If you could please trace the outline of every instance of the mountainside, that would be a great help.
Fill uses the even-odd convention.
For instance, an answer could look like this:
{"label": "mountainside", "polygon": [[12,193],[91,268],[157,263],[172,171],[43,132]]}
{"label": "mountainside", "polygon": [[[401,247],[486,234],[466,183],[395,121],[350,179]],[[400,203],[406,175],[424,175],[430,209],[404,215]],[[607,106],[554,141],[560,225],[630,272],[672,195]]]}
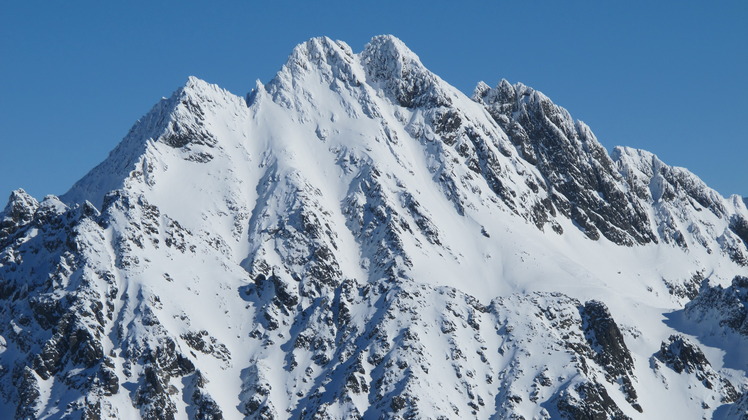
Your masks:
{"label": "mountainside", "polygon": [[38,201],[21,190],[13,192],[0,218],[0,418],[294,419],[405,418],[555,419],[748,418],[748,212],[745,198],[723,198],[686,169],[668,166],[649,152],[621,147],[608,154],[589,128],[535,89],[502,80],[494,89],[480,82],[471,99],[429,71],[402,42],[391,36],[378,36],[357,55],[343,42],[317,37],[297,46],[274,79],[241,98],[194,77],[138,121],[111,154],[63,195]]}

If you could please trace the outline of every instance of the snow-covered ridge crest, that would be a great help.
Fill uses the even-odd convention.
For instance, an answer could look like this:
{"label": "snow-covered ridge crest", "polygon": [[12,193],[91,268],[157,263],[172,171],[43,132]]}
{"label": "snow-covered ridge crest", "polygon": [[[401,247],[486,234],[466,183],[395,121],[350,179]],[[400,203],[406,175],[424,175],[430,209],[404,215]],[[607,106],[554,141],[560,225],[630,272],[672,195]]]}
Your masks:
{"label": "snow-covered ridge crest", "polygon": [[134,172],[139,172],[148,171],[146,157],[153,154],[156,143],[162,143],[179,148],[188,148],[199,145],[212,146],[217,141],[206,126],[210,120],[210,113],[215,113],[219,109],[239,109],[246,108],[246,103],[243,98],[236,96],[214,84],[208,83],[191,75],[184,85],[175,91],[170,96],[159,101],[147,114],[137,121],[124,138],[102,163],[98,165],[76,183],[60,198],[67,203],[90,201],[100,208],[104,195],[110,191],[126,187]]}
{"label": "snow-covered ridge crest", "polygon": [[[620,146],[614,148],[611,154],[612,159],[618,163],[620,170],[632,184],[640,183],[647,185],[657,183],[652,179],[662,172],[672,172],[673,176],[683,180],[683,189],[700,195],[699,200],[706,204],[709,209],[718,214],[723,215],[727,212],[723,204],[724,198],[717,192],[709,187],[697,176],[685,168],[667,165],[652,153],[644,150]],[[649,196],[655,201],[661,200],[667,191],[659,190]],[[651,188],[656,188],[653,184]]]}
{"label": "snow-covered ridge crest", "polygon": [[[257,84],[246,100],[194,77],[143,117],[104,162],[79,181],[61,200],[50,195],[40,203],[20,190],[13,193],[0,218],[0,418],[225,418],[229,419],[470,418],[702,419],[745,410],[748,367],[720,337],[744,341],[745,313],[748,213],[742,198],[723,199],[686,170],[671,167],[646,152],[622,148],[609,155],[587,126],[532,87],[502,81],[494,88],[480,83],[472,100],[426,69],[414,53],[393,36],[380,36],[356,54],[343,42],[317,37],[297,46],[273,80]],[[714,328],[726,320],[736,328]]]}
{"label": "snow-covered ridge crest", "polygon": [[409,108],[421,106],[447,106],[451,104],[451,98],[458,92],[424,67],[417,55],[410,50],[403,42],[391,35],[383,35],[372,38],[360,54],[354,54],[346,43],[325,37],[314,38],[295,47],[287,62],[276,76],[265,88],[277,101],[287,107],[294,106],[290,92],[303,88],[303,82],[311,71],[316,77],[333,87],[340,83],[351,88],[359,88],[364,89],[363,84],[368,84],[375,90],[380,90],[396,104]]}

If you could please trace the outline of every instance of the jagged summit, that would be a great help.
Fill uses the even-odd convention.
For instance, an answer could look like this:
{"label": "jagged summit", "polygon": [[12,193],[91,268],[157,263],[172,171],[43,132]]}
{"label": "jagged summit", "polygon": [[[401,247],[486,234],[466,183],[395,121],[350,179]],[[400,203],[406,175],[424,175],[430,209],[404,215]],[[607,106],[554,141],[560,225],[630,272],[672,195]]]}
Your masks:
{"label": "jagged summit", "polygon": [[307,64],[310,63],[318,65],[325,62],[339,60],[350,61],[353,55],[353,53],[349,45],[342,41],[335,41],[328,37],[316,37],[309,40],[296,46],[291,53],[287,61],[282,68],[281,72],[301,68],[308,71]]}
{"label": "jagged summit", "polygon": [[188,78],[184,86],[181,90],[196,90],[198,91],[208,89],[213,85],[195,76],[190,75]]}
{"label": "jagged summit", "polygon": [[381,55],[383,61],[396,60],[401,61],[403,67],[414,65],[422,67],[420,60],[416,54],[411,49],[395,36],[390,34],[384,34],[382,35],[374,36],[364,47],[363,51],[365,56]]}
{"label": "jagged summit", "polygon": [[180,149],[187,154],[197,157],[203,149],[215,146],[217,139],[208,126],[211,122],[211,114],[218,108],[225,107],[246,110],[246,103],[243,98],[238,97],[219,87],[190,75],[184,86],[174,91],[170,97],[160,101],[143,117],[136,122],[127,135],[115,148],[104,161],[89,172],[60,198],[67,203],[81,203],[87,200],[100,207],[106,194],[110,191],[127,187],[139,175],[147,174],[158,155],[158,145],[163,144]]}
{"label": "jagged summit", "polygon": [[[399,39],[391,35],[380,35],[372,38],[370,42],[366,44],[361,54],[362,62],[365,67],[367,63],[375,63],[378,67],[388,71],[387,77],[400,78],[404,72],[408,72],[414,69],[426,71],[417,55],[413,52]],[[325,63],[340,61],[352,63],[355,55],[349,45],[342,41],[335,41],[328,37],[323,36],[313,38],[296,46],[283,66],[280,73],[311,69],[307,66],[311,64],[317,67]]]}
{"label": "jagged summit", "polygon": [[407,78],[410,73],[414,73],[422,75],[428,71],[421,62],[418,56],[407,47],[402,41],[391,35],[381,35],[372,38],[370,42],[366,44],[361,54],[361,60],[363,64],[368,70],[374,80],[399,79]]}
{"label": "jagged summit", "polygon": [[38,201],[27,193],[24,189],[18,189],[11,192],[8,202],[3,212],[6,217],[19,218],[24,219],[29,218],[38,207]]}
{"label": "jagged summit", "polygon": [[239,418],[258,419],[429,418],[701,419],[745,409],[748,367],[735,350],[748,345],[742,322],[748,249],[748,210],[741,197],[723,198],[686,170],[669,166],[648,152],[621,147],[608,154],[588,127],[537,90],[502,80],[493,88],[480,82],[471,99],[426,69],[415,54],[394,36],[379,36],[356,54],[345,43],[321,37],[299,44],[271,82],[258,82],[246,99],[193,77],[139,120],[109,156],[61,197],[48,196],[40,203],[21,190],[13,192],[0,217],[0,418]]}
{"label": "jagged summit", "polygon": [[27,224],[33,220],[33,216],[39,205],[38,201],[27,193],[22,189],[18,189],[11,192],[8,202],[2,212],[0,212],[0,244],[3,244],[3,239],[11,234],[21,226]]}
{"label": "jagged summit", "polygon": [[340,84],[348,89],[367,91],[367,86],[373,91],[381,90],[386,96],[399,105],[409,108],[424,106],[449,106],[452,98],[456,95],[456,90],[444,82],[424,67],[417,55],[410,50],[398,39],[390,35],[373,37],[360,54],[354,54],[348,45],[340,41],[334,41],[326,37],[314,38],[297,46],[293,51],[288,60],[277,75],[265,88],[278,101],[286,106],[294,106],[286,93],[304,86],[304,81],[309,77],[315,77],[332,86]]}
{"label": "jagged summit", "polygon": [[407,108],[420,107],[447,106],[451,105],[451,98],[454,94],[454,89],[424,67],[417,55],[410,50],[403,42],[391,35],[381,35],[373,38],[365,47],[360,56],[361,61],[366,70],[368,80],[378,85],[394,99],[398,104]]}

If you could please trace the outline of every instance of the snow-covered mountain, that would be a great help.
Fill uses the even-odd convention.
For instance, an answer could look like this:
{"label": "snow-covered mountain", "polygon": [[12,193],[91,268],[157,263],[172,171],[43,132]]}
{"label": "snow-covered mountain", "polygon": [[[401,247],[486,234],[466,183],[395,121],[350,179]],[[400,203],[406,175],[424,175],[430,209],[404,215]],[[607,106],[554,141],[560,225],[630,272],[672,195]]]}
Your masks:
{"label": "snow-covered mountain", "polygon": [[194,78],[138,121],[112,153],[61,197],[49,196],[40,202],[21,190],[13,192],[0,220],[0,416],[4,418],[293,419],[393,418],[568,419],[748,418],[748,210],[742,197],[723,198],[686,169],[669,166],[650,153],[623,147],[608,154],[589,128],[535,89],[502,81],[494,89],[480,82],[471,99],[429,71],[402,42],[391,36],[378,36],[356,55],[344,42],[318,37],[296,47],[274,79],[241,97]]}

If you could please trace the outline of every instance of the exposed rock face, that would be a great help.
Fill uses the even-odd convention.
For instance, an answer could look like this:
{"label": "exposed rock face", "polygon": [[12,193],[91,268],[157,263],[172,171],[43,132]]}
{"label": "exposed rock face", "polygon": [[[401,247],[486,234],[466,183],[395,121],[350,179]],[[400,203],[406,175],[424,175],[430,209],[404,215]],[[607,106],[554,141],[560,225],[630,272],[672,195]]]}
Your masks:
{"label": "exposed rock face", "polygon": [[[657,416],[664,404],[675,418],[694,419],[743,409],[745,373],[719,364],[693,340],[661,322],[663,310],[678,311],[686,299],[685,320],[697,326],[715,325],[741,337],[746,334],[746,280],[744,274],[748,211],[742,198],[723,199],[685,170],[668,166],[646,152],[621,148],[609,156],[588,128],[540,93],[522,85],[479,86],[473,101],[427,70],[415,54],[396,38],[382,35],[356,54],[343,42],[318,37],[298,46],[273,80],[242,98],[194,78],[138,121],[109,157],[60,197],[49,196],[39,203],[21,190],[13,192],[0,220],[0,417],[195,419],[494,418],[642,419]],[[707,286],[735,276],[731,287]]]}
{"label": "exposed rock face", "polygon": [[698,297],[685,306],[685,313],[687,317],[695,321],[710,320],[717,321],[719,326],[744,336],[748,336],[748,277],[736,276],[729,287],[725,288],[719,285],[711,287],[707,286],[702,289]]}
{"label": "exposed rock face", "polygon": [[548,197],[553,205],[538,209],[548,218],[556,215],[554,209],[570,219],[591,239],[598,239],[600,235],[620,245],[644,244],[663,241],[684,248],[699,246],[711,251],[720,250],[740,265],[746,265],[748,257],[744,247],[748,223],[744,217],[744,204],[735,197],[730,204],[687,170],[666,165],[651,153],[624,147],[617,147],[610,156],[584,123],[574,120],[566,110],[554,104],[545,95],[520,83],[513,85],[503,79],[495,89],[480,83],[472,97],[485,107],[526,161],[535,166],[543,178],[537,185]]}
{"label": "exposed rock face", "polygon": [[733,419],[744,420],[748,419],[748,392],[744,392],[740,398],[733,404],[725,414],[723,418],[728,419]]}
{"label": "exposed rock face", "polygon": [[674,335],[669,338],[667,342],[663,342],[661,349],[655,356],[673,370],[678,373],[686,372],[691,373],[703,371],[706,366],[710,366],[709,362],[701,351],[683,337],[679,335]]}
{"label": "exposed rock face", "polygon": [[417,56],[411,51],[399,40],[390,36],[379,36],[373,38],[361,54],[361,61],[366,71],[367,79],[380,87],[391,98],[398,104],[406,108],[424,108],[447,107],[451,106],[450,94],[442,88],[441,80],[423,66]]}
{"label": "exposed rock face", "polygon": [[19,228],[31,222],[34,213],[39,206],[39,201],[28,195],[24,190],[20,189],[12,192],[4,211],[2,213],[3,217],[0,221],[0,244],[4,244],[4,241]]}
{"label": "exposed rock face", "polygon": [[748,258],[741,235],[746,205],[736,196],[730,200],[726,200],[713,190],[709,188],[697,177],[685,169],[666,165],[650,152],[619,147],[611,153],[628,185],[654,214],[654,220],[659,238],[663,241],[684,248],[703,247],[709,252],[721,251],[727,255],[736,263],[745,266]]}
{"label": "exposed rock face", "polygon": [[580,310],[583,320],[583,326],[585,330],[585,337],[594,353],[594,358],[605,370],[607,380],[613,383],[620,383],[627,400],[638,411],[643,411],[636,401],[637,395],[632,382],[633,368],[633,362],[632,357],[625,343],[623,336],[604,303],[597,301],[588,301]]}
{"label": "exposed rock face", "polygon": [[694,344],[681,335],[672,335],[668,340],[663,342],[660,351],[653,356],[660,362],[677,373],[694,375],[697,380],[706,388],[710,390],[716,389],[721,397],[719,402],[726,403],[734,402],[738,398],[738,394],[730,381],[720,376],[713,368],[701,350]]}
{"label": "exposed rock face", "polygon": [[506,133],[522,157],[537,168],[545,181],[539,185],[547,192],[555,208],[567,217],[571,218],[591,239],[598,239],[601,234],[615,243],[626,245],[649,243],[658,239],[651,230],[647,212],[632,192],[622,187],[624,180],[617,170],[614,162],[586,125],[573,119],[566,110],[554,104],[543,94],[521,84],[512,85],[503,79],[494,90],[483,84],[477,87],[474,98],[484,104],[491,115]]}
{"label": "exposed rock face", "polygon": [[567,392],[563,393],[557,403],[557,407],[561,418],[577,420],[603,420],[607,419],[616,420],[620,420],[631,419],[619,409],[603,387],[598,384],[584,383],[578,386],[572,391],[567,390]]}

